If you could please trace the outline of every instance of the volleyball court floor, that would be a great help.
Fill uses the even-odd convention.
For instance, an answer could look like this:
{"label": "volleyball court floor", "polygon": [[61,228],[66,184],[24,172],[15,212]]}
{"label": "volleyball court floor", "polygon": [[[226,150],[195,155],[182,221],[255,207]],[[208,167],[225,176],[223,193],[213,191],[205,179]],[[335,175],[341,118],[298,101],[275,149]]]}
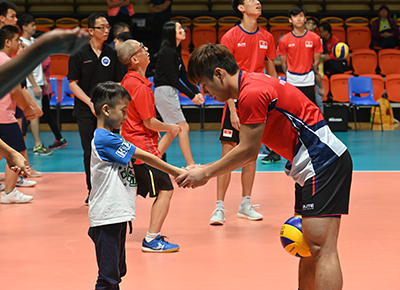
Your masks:
{"label": "volleyball court floor", "polygon": [[[133,234],[127,236],[127,261],[128,271],[121,284],[121,289],[185,289],[190,290],[213,289],[261,289],[284,290],[297,289],[297,275],[298,259],[287,254],[282,248],[279,238],[280,229],[284,221],[293,215],[293,181],[283,173],[284,161],[276,164],[262,165],[259,157],[252,199],[252,203],[261,205],[258,211],[264,215],[264,221],[248,221],[236,217],[241,195],[240,171],[233,173],[225,204],[228,211],[225,226],[209,226],[209,220],[215,204],[216,179],[212,179],[206,186],[194,190],[176,188],[169,213],[162,231],[171,242],[179,244],[181,248],[178,253],[141,253],[141,242],[147,230],[152,200],[138,197],[137,214]],[[77,132],[65,132],[64,136],[70,144],[48,156],[29,156],[31,164],[38,170],[45,172],[43,177],[34,179],[38,182],[37,187],[20,189],[24,193],[34,195],[34,200],[30,204],[10,205],[0,205],[0,289],[72,289],[76,290],[93,289],[98,274],[93,243],[87,235],[88,226],[87,207],[83,203],[87,193],[85,183],[79,136]],[[399,151],[400,131],[352,131],[335,133],[348,147],[354,161],[354,170],[349,215],[342,218],[338,245],[344,279],[344,290],[376,289],[395,290],[400,289],[399,219],[400,156]],[[220,152],[217,131],[190,132],[193,154],[196,162],[205,163],[218,159]],[[179,167],[185,163],[175,140],[167,152],[167,161]],[[42,132],[42,141],[47,145],[53,143],[53,136],[47,132]],[[32,148],[32,137],[28,134],[27,145],[30,153]],[[4,170],[4,159],[0,164],[0,169]]]}

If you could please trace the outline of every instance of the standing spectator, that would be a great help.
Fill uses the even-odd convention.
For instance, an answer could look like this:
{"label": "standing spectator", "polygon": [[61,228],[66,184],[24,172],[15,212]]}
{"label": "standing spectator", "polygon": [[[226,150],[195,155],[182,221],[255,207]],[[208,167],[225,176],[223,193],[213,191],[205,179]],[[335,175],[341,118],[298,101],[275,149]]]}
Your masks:
{"label": "standing spectator", "polygon": [[388,48],[395,48],[398,44],[399,30],[397,26],[395,21],[391,17],[390,10],[387,5],[381,5],[378,10],[378,19],[373,22],[371,28],[372,40],[372,44],[374,48],[379,47],[383,49]]}
{"label": "standing spectator", "polygon": [[131,17],[135,12],[133,5],[130,0],[107,0],[109,21],[111,26],[119,22],[123,22],[129,25],[130,27],[131,23]]}
{"label": "standing spectator", "polygon": [[[163,139],[171,139],[175,137],[181,130],[179,126],[175,124],[167,124],[157,120],[154,105],[154,96],[152,92],[152,84],[145,76],[146,70],[150,62],[148,49],[138,42],[133,40],[128,40],[122,44],[118,51],[118,56],[122,63],[128,67],[128,72],[125,76],[121,84],[129,93],[132,99],[127,110],[127,118],[122,127],[121,132],[123,137],[137,147],[150,153],[160,158],[165,151],[166,147],[159,149],[159,131],[167,132]],[[149,252],[174,252],[180,250],[178,245],[167,242],[161,234],[161,229],[169,210],[170,203],[173,193],[173,187],[169,175],[138,160],[133,164],[138,187],[137,194],[145,197],[149,194],[150,198],[155,198],[151,211],[151,215],[149,229],[142,243],[142,251]]]}
{"label": "standing spectator", "polygon": [[[126,23],[122,22],[118,22],[112,26],[112,31],[111,35],[108,35],[113,37],[113,41],[109,45],[115,48],[115,43],[117,39],[117,36],[121,33],[126,32],[130,33],[131,32],[130,27],[131,26]],[[116,50],[118,50],[117,47]]]}
{"label": "standing spectator", "polygon": [[115,48],[117,51],[122,44],[122,43],[126,41],[126,40],[133,39],[133,37],[131,33],[129,32],[123,32],[119,34],[118,34],[116,38],[115,37],[114,45],[115,43]]}
{"label": "standing spectator", "polygon": [[166,22],[170,20],[171,16],[171,12],[172,0],[150,0],[149,7],[149,12],[154,14],[153,20],[152,27],[153,54],[157,57],[159,55],[155,54],[159,51],[161,43],[163,27]]}
{"label": "standing spectator", "polygon": [[88,18],[88,32],[90,36],[90,40],[88,44],[83,47],[77,52],[70,57],[68,77],[71,91],[75,94],[74,113],[77,119],[78,127],[82,146],[84,153],[84,160],[87,188],[90,194],[91,187],[90,176],[90,164],[91,142],[96,125],[96,115],[90,98],[91,92],[98,83],[111,80],[111,81],[120,82],[124,75],[125,69],[119,61],[117,56],[117,52],[107,44],[105,42],[110,31],[110,27],[105,15],[98,13],[93,13]]}
{"label": "standing spectator", "polygon": [[[225,45],[234,56],[241,70],[260,73],[265,72],[273,77],[277,77],[275,66],[273,61],[276,57],[276,49],[273,36],[267,31],[257,26],[257,19],[261,14],[262,8],[259,1],[239,0],[232,0],[232,9],[241,17],[241,22],[224,34],[221,40],[221,44]],[[240,121],[237,112],[237,104],[232,98],[225,103],[220,136],[219,138],[222,144],[221,158],[227,154],[239,144]],[[242,168],[241,178],[242,188],[242,198],[237,215],[237,217],[244,218],[251,220],[259,220],[263,219],[263,215],[255,211],[250,203],[256,168],[256,161],[251,161]],[[225,196],[229,186],[231,177],[231,172],[217,177],[217,199],[216,206],[210,221],[210,225],[222,225],[225,221],[225,211],[224,204]],[[271,151],[265,158],[268,163],[276,162],[280,160],[280,156]]]}
{"label": "standing spectator", "polygon": [[320,56],[323,49],[321,43],[320,37],[316,34],[310,31],[305,28],[306,16],[306,10],[298,5],[289,10],[290,23],[293,25],[293,30],[285,35],[280,41],[278,47],[278,53],[281,59],[282,68],[286,75],[287,82],[295,86],[299,89],[314,103],[316,103],[315,92],[315,82],[317,82],[319,87],[319,94],[324,95],[324,89],[321,77],[318,71],[318,67],[320,62]]}
{"label": "standing spectator", "polygon": [[[48,84],[44,76],[42,66],[40,63],[27,78],[26,82],[28,82],[26,86],[28,91],[39,107],[42,107],[42,102],[43,92],[42,88],[47,91],[48,87]],[[32,45],[36,39],[32,38],[36,31],[35,21],[32,15],[24,14],[18,20],[18,25],[22,32],[21,41],[28,47]],[[33,120],[31,120],[31,129],[34,142],[33,154],[38,155],[49,155],[53,153],[53,151],[44,146],[41,141],[40,136],[40,118],[36,118]]]}
{"label": "standing spectator", "polygon": [[5,25],[12,25],[16,26],[17,24],[17,19],[16,14],[17,7],[15,4],[11,2],[3,1],[4,2],[0,2],[0,28]]}
{"label": "standing spectator", "polygon": [[339,38],[333,34],[332,35],[332,30],[331,26],[327,21],[319,25],[320,36],[323,41],[323,48],[324,50],[322,56],[321,54],[321,59],[324,60],[324,70],[326,74],[330,76],[336,74],[343,74],[345,71],[349,70],[347,61],[346,59],[340,60],[336,58],[333,54],[333,49],[336,44],[340,42]]}
{"label": "standing spectator", "polygon": [[[155,101],[156,107],[164,122],[170,124],[177,124],[182,130],[178,137],[179,139],[179,144],[187,165],[195,165],[190,147],[189,134],[189,126],[183,114],[180,104],[178,90],[188,96],[194,104],[200,105],[204,102],[204,98],[197,87],[190,82],[187,77],[187,72],[181,56],[181,41],[186,38],[185,31],[179,22],[169,21],[164,24],[162,41],[158,56],[154,78],[155,92]],[[173,140],[171,139],[162,138],[167,142],[160,144],[161,150],[165,151]]]}

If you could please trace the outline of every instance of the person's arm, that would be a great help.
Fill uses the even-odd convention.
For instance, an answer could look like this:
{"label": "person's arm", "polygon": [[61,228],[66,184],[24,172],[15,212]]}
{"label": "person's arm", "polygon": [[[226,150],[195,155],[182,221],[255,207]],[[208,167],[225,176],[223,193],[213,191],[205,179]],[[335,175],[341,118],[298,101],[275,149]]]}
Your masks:
{"label": "person's arm", "polygon": [[287,72],[287,56],[285,55],[281,55],[280,57],[281,61],[281,65],[282,69],[286,76]]}
{"label": "person's arm", "polygon": [[7,163],[11,170],[18,174],[25,174],[30,175],[30,169],[25,158],[19,153],[10,147],[4,142],[0,139],[0,155],[5,157],[7,161]]}
{"label": "person's arm", "polygon": [[271,76],[276,77],[278,76],[276,70],[274,60],[265,60],[265,65],[266,73]]}
{"label": "person's arm", "polygon": [[170,133],[174,137],[180,133],[181,132],[181,128],[176,124],[170,124],[164,123],[153,117],[150,118],[145,120],[143,120],[143,125],[144,123],[145,127],[153,131],[160,132],[166,132]]}
{"label": "person's arm", "polygon": [[132,2],[129,0],[123,0],[114,2],[110,0],[107,0],[107,5],[109,8],[120,7],[126,7]]}
{"label": "person's arm", "polygon": [[37,84],[33,76],[33,73],[29,74],[27,78],[28,78],[28,79],[32,85],[35,97],[39,98],[40,97],[42,92],[40,87]]}
{"label": "person's arm", "polygon": [[88,105],[92,112],[95,117],[96,115],[93,103],[91,101],[90,97],[86,95],[86,94],[81,88],[78,84],[78,80],[70,80],[69,83],[70,90],[72,91],[75,96],[87,105]]}
{"label": "person's arm", "polygon": [[204,103],[204,97],[200,92],[197,86],[193,85],[189,80],[187,76],[187,72],[184,64],[182,61],[182,64],[180,72],[180,78],[183,83],[194,93],[195,93],[195,96],[191,99],[194,104],[200,105]]}
{"label": "person's arm", "polygon": [[45,58],[54,53],[61,53],[72,54],[88,41],[88,33],[83,29],[78,27],[72,30],[53,30],[44,34],[40,37],[29,47],[9,61],[3,64],[0,68],[0,78],[2,81],[0,87],[0,99],[9,92],[21,82],[28,74],[32,72],[34,68],[40,64]]}
{"label": "person's arm", "polygon": [[230,118],[232,126],[237,130],[240,131],[240,122],[239,118],[237,114],[235,103],[233,100],[234,99],[230,99],[226,102],[229,108],[230,114]]}
{"label": "person's arm", "polygon": [[10,93],[12,98],[17,102],[19,109],[20,107],[23,111],[25,116],[28,120],[32,120],[43,115],[43,111],[41,109],[32,98],[28,91],[24,88],[23,90],[19,85],[13,89]]}
{"label": "person's arm", "polygon": [[204,165],[200,167],[195,167],[192,169],[177,177],[176,180],[179,186],[187,188],[188,187],[194,188],[206,184],[210,178],[218,176],[233,171],[246,165],[247,163],[256,159],[261,145],[261,141],[265,127],[265,123],[259,124],[242,124],[239,137],[240,143],[226,155],[219,160],[209,164]]}
{"label": "person's arm", "polygon": [[325,94],[325,89],[323,85],[321,76],[319,72],[319,65],[321,56],[320,53],[314,53],[314,70],[316,83],[317,83],[319,88],[318,93],[322,96],[326,95]]}
{"label": "person's arm", "polygon": [[177,167],[176,167],[165,162],[161,159],[152,154],[140,149],[141,148],[136,148],[136,150],[133,156],[133,157],[142,161],[149,165],[167,173],[175,177],[176,177],[182,174],[186,171]]}
{"label": "person's arm", "polygon": [[166,10],[171,5],[171,1],[165,1],[164,3],[157,5],[155,5],[152,3],[149,4],[149,12],[152,13],[158,13]]}

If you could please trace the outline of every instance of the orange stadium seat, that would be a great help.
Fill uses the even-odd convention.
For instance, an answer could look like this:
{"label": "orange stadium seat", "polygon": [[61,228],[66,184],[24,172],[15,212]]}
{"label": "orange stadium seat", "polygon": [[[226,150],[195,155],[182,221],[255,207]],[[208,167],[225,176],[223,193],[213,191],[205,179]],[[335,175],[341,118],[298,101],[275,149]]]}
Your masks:
{"label": "orange stadium seat", "polygon": [[390,74],[392,75],[387,75],[385,79],[385,85],[386,91],[388,98],[389,101],[394,102],[400,102],[400,74]]}
{"label": "orange stadium seat", "polygon": [[183,63],[184,63],[186,70],[188,66],[188,61],[190,56],[190,52],[187,50],[182,49],[181,55]]}
{"label": "orange stadium seat", "polygon": [[336,74],[331,76],[330,81],[330,89],[332,96],[332,100],[335,102],[345,102],[343,103],[349,102],[348,83],[348,79],[353,76],[352,75],[346,74]]}
{"label": "orange stadium seat", "polygon": [[281,36],[286,34],[292,31],[292,27],[288,26],[271,26],[270,31],[271,34],[273,35],[276,47],[278,45],[278,41]]}
{"label": "orange stadium seat", "polygon": [[271,27],[276,26],[290,26],[291,28],[292,24],[289,21],[289,17],[285,16],[276,16],[271,18],[270,18],[268,22]]}
{"label": "orange stadium seat", "polygon": [[322,78],[322,82],[325,90],[325,93],[322,99],[324,101],[328,101],[327,96],[330,90],[329,81],[328,77],[325,74]]}
{"label": "orange stadium seat", "polygon": [[350,17],[345,20],[345,25],[348,26],[368,26],[369,24],[369,20],[367,18],[363,17],[356,16],[354,17]]}
{"label": "orange stadium seat", "polygon": [[394,74],[400,74],[400,51],[396,49],[383,49],[379,51],[378,56],[379,66],[381,70],[381,74],[385,75]]}
{"label": "orange stadium seat", "polygon": [[233,27],[227,26],[220,26],[218,29],[218,43],[221,43],[222,36],[229,30]]}
{"label": "orange stadium seat", "polygon": [[370,47],[371,39],[371,32],[369,27],[363,26],[349,26],[351,27],[347,27],[346,34],[347,42],[351,51],[353,51],[357,49],[366,49]]}
{"label": "orange stadium seat", "polygon": [[333,17],[325,17],[320,20],[320,23],[327,22],[332,26],[343,26],[344,24],[344,20],[342,18],[338,17],[337,17],[331,16]]}
{"label": "orange stadium seat", "polygon": [[197,27],[194,27],[192,33],[192,42],[194,46],[195,49],[201,45],[206,44],[216,44],[217,40],[217,36],[216,29],[215,27],[207,26],[201,26]]}
{"label": "orange stadium seat", "polygon": [[357,49],[352,52],[352,65],[354,69],[354,75],[369,74],[375,74],[375,72],[377,65],[378,60],[375,51],[370,49]]}
{"label": "orange stadium seat", "polygon": [[381,75],[377,74],[363,74],[359,76],[365,77],[369,77],[372,79],[374,98],[376,100],[382,98],[384,92],[385,84],[383,79]]}
{"label": "orange stadium seat", "polygon": [[346,42],[346,33],[344,27],[340,26],[332,26],[332,34],[333,34],[338,37],[341,42]]}

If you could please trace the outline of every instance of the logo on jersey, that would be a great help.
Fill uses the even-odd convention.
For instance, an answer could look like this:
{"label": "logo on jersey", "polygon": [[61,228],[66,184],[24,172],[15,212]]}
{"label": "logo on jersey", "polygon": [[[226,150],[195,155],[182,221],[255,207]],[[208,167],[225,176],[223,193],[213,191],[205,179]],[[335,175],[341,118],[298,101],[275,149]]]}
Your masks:
{"label": "logo on jersey", "polygon": [[223,131],[223,137],[226,137],[231,138],[233,134],[233,130],[225,129]]}
{"label": "logo on jersey", "polygon": [[246,43],[245,42],[243,43],[239,43],[238,42],[237,47],[246,47]]}
{"label": "logo on jersey", "polygon": [[122,143],[121,145],[116,152],[116,156],[117,155],[122,158],[125,158],[126,155],[129,151],[131,147],[131,144],[130,144],[126,142]]}
{"label": "logo on jersey", "polygon": [[260,40],[259,43],[259,47],[262,49],[268,49],[268,42],[266,41]]}
{"label": "logo on jersey", "polygon": [[105,56],[101,59],[101,61],[102,65],[106,67],[110,65],[111,61],[109,57]]}
{"label": "logo on jersey", "polygon": [[310,203],[312,204],[307,204],[303,205],[303,211],[312,210],[314,209],[314,203]]}
{"label": "logo on jersey", "polygon": [[295,43],[292,43],[288,44],[288,47],[294,47],[295,45]]}
{"label": "logo on jersey", "polygon": [[305,47],[313,47],[313,42],[311,41],[306,41],[305,43]]}

